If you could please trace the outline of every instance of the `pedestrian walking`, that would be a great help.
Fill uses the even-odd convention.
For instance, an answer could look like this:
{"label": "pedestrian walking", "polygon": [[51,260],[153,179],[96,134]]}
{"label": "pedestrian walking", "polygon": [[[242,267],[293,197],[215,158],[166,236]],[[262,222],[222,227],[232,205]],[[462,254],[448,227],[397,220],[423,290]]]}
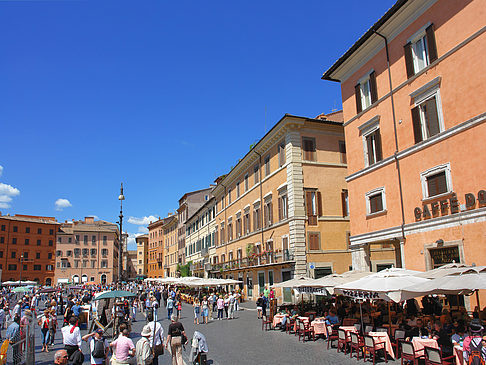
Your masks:
{"label": "pedestrian walking", "polygon": [[120,327],[121,332],[118,338],[109,345],[114,349],[114,354],[111,360],[113,365],[136,364],[135,351],[135,347],[132,340],[129,337],[129,332],[126,324],[122,324]]}
{"label": "pedestrian walking", "polygon": [[169,297],[167,301],[167,307],[166,305],[168,319],[170,320],[173,311],[174,305],[174,299],[173,301],[172,297]]}
{"label": "pedestrian walking", "polygon": [[8,327],[6,333],[6,338],[9,342],[12,347],[13,353],[13,364],[16,365],[20,363],[21,359],[22,351],[20,345],[21,336],[20,333],[20,316],[15,315],[12,323]]}
{"label": "pedestrian walking", "polygon": [[226,319],[228,319],[229,313],[228,314],[229,306],[229,296],[226,294],[224,298],[224,309],[226,317]]}
{"label": "pedestrian walking", "polygon": [[218,317],[218,320],[222,320],[223,319],[224,301],[222,297],[219,297],[217,300]]}
{"label": "pedestrian walking", "polygon": [[150,338],[151,331],[150,327],[147,325],[143,327],[141,334],[141,339],[137,342],[135,351],[136,363],[138,365],[149,365],[153,364],[153,359],[154,357],[152,349],[150,345],[149,336]]}
{"label": "pedestrian walking", "polygon": [[45,309],[43,315],[39,318],[38,323],[41,329],[42,337],[42,348],[41,352],[48,352],[48,345],[50,341],[49,334],[49,329],[51,318],[49,309]]}
{"label": "pedestrian walking", "polygon": [[138,298],[135,298],[132,302],[132,321],[135,322],[136,322],[136,316],[138,304]]}
{"label": "pedestrian walking", "polygon": [[67,325],[62,328],[63,343],[67,352],[69,356],[69,361],[74,365],[81,365],[84,361],[84,356],[81,350],[81,342],[82,342],[80,330],[78,326],[76,326],[77,321],[76,317],[72,316],[69,320]]}
{"label": "pedestrian walking", "polygon": [[178,321],[181,317],[182,307],[182,303],[180,298],[177,302],[176,308],[177,314]]}
{"label": "pedestrian walking", "polygon": [[163,347],[164,331],[162,325],[154,319],[153,313],[148,313],[147,317],[148,321],[147,325],[150,330],[149,341],[153,354],[152,365],[158,365],[158,357],[163,354]]}
{"label": "pedestrian walking", "polygon": [[171,317],[171,323],[169,326],[166,347],[171,346],[172,360],[172,365],[183,365],[182,352],[182,345],[187,343],[187,337],[184,330],[182,323],[178,322],[177,317],[174,313]]}
{"label": "pedestrian walking", "polygon": [[51,309],[50,311],[49,309],[49,319],[50,317],[49,324],[49,345],[54,345],[55,335],[57,331],[57,324],[58,326],[57,320],[56,311],[55,309]]}
{"label": "pedestrian walking", "polygon": [[201,306],[198,298],[195,298],[193,303],[194,313],[194,323],[198,325],[199,323],[199,318],[200,310]]}
{"label": "pedestrian walking", "polygon": [[209,309],[209,304],[207,299],[205,295],[201,303],[202,311],[202,319],[204,324],[206,324],[208,323]]}

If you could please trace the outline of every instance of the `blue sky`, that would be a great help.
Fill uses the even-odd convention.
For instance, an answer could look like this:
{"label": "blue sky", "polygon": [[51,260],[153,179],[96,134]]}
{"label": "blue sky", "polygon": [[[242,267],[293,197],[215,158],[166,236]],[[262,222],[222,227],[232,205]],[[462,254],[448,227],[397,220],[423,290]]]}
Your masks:
{"label": "blue sky", "polygon": [[229,171],[231,166],[286,113],[312,117],[342,107],[339,84],[320,80],[322,73],[358,39],[395,1],[370,1],[365,8],[359,0],[327,1],[109,1],[43,0],[4,1],[0,3],[0,209],[1,213],[55,216],[60,221],[92,215],[115,223],[119,209],[118,197],[120,182],[124,181],[126,200],[124,206],[126,228],[132,236],[142,231],[148,217],[164,216],[176,208],[178,199],[186,192],[207,187],[216,177]]}

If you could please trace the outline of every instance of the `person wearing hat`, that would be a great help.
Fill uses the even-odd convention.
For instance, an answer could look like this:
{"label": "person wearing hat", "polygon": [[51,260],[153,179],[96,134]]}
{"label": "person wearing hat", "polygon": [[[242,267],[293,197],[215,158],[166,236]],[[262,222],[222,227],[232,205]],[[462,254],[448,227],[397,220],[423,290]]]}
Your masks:
{"label": "person wearing hat", "polygon": [[149,365],[153,363],[153,354],[149,339],[152,333],[151,326],[145,325],[141,333],[141,339],[137,342],[135,351],[136,363],[138,365]]}
{"label": "person wearing hat", "polygon": [[481,323],[480,319],[473,319],[469,325],[470,335],[465,338],[463,344],[463,357],[465,362],[469,364],[469,358],[472,356],[477,357],[481,357],[486,362],[486,346],[482,337],[482,332],[484,328]]}
{"label": "person wearing hat", "polygon": [[[109,344],[107,340],[103,336],[103,330],[99,328],[93,332],[86,335],[82,337],[82,340],[88,342],[90,350],[90,357],[92,365],[97,365],[104,364],[109,350]],[[101,353],[103,353],[103,357],[100,357]],[[103,351],[100,351],[102,347]]]}

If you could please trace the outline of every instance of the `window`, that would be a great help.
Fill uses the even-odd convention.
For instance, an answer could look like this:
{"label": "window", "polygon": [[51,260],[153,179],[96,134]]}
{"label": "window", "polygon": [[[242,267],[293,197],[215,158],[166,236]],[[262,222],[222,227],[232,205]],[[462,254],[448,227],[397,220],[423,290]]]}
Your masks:
{"label": "window", "polygon": [[49,230],[49,235],[53,235],[54,234],[54,230],[52,229]]}
{"label": "window", "polygon": [[30,240],[29,239],[25,239],[25,243],[24,241],[25,245],[29,245]]}
{"label": "window", "polygon": [[30,227],[26,227],[25,230],[26,233],[30,233]]}
{"label": "window", "polygon": [[41,241],[39,238],[37,241],[37,246],[40,246],[41,245]]}
{"label": "window", "polygon": [[344,164],[348,163],[347,162],[346,149],[345,141],[339,141],[339,146],[340,158],[340,162]]}
{"label": "window", "polygon": [[71,250],[67,250],[66,252],[66,256],[69,257],[73,256],[72,255],[72,251]]}
{"label": "window", "polygon": [[84,243],[85,245],[88,244],[88,236],[86,235],[84,235]]}
{"label": "window", "polygon": [[3,243],[1,244],[5,243],[5,237],[1,236],[3,237],[0,237],[0,243]]}
{"label": "window", "polygon": [[[52,253],[48,253],[48,259],[52,259],[53,254]],[[39,255],[40,255],[40,254],[39,253]]]}
{"label": "window", "polygon": [[96,243],[96,236],[93,235],[92,238],[92,245],[95,245]]}
{"label": "window", "polygon": [[58,243],[62,243],[62,237],[58,237]]}
{"label": "window", "polygon": [[260,208],[260,204],[258,204],[254,206],[253,215],[253,223],[254,231],[256,231],[260,229],[261,227],[261,221],[260,212],[261,212]]}
{"label": "window", "polygon": [[411,95],[414,100],[415,107],[411,110],[413,130],[415,143],[418,143],[440,133],[444,130],[444,126],[440,99],[439,86],[440,78],[438,77],[422,87]]}
{"label": "window", "polygon": [[14,251],[12,252],[11,253],[11,258],[16,258],[16,252]]}
{"label": "window", "polygon": [[107,245],[107,236],[103,236],[103,245]]}
{"label": "window", "polygon": [[376,77],[375,71],[371,71],[371,72],[358,81],[355,87],[355,94],[357,113],[360,113],[361,111],[366,109],[378,100],[377,92]]}
{"label": "window", "polygon": [[56,252],[56,256],[58,257],[62,256],[62,251],[58,250]]}
{"label": "window", "polygon": [[266,199],[264,206],[264,226],[267,227],[273,224],[273,205],[271,199],[271,198],[267,200]]}
{"label": "window", "polygon": [[5,231],[6,230],[6,226],[5,225],[1,225],[1,231]]}
{"label": "window", "polygon": [[318,225],[318,216],[322,216],[322,202],[321,193],[315,190],[306,190],[305,193],[306,213],[308,220],[308,225]]}
{"label": "window", "polygon": [[74,257],[78,258],[79,256],[80,258],[81,250],[79,248],[75,248],[74,251]]}
{"label": "window", "polygon": [[260,179],[259,174],[259,166],[258,164],[254,166],[254,184],[258,184]]}
{"label": "window", "polygon": [[308,235],[308,249],[311,250],[320,250],[320,234],[317,232],[309,232]]}
{"label": "window", "polygon": [[231,202],[231,189],[228,189],[228,204],[231,204],[232,200]]}
{"label": "window", "polygon": [[80,237],[81,236],[77,235],[75,237],[75,243],[78,244],[80,239]]}
{"label": "window", "polygon": [[12,244],[17,244],[17,238],[13,237],[15,238],[12,238]]}
{"label": "window", "polygon": [[223,195],[221,198],[221,210],[225,209],[224,208],[224,204],[225,198]]}
{"label": "window", "polygon": [[250,217],[249,209],[248,211],[246,211],[243,217],[243,232],[244,234],[248,234],[251,230]]}
{"label": "window", "polygon": [[18,227],[17,226],[13,226],[13,232],[18,232]]}
{"label": "window", "polygon": [[102,260],[101,263],[101,268],[107,268],[108,266],[108,261],[106,260]]}
{"label": "window", "polygon": [[8,270],[11,271],[17,271],[17,265],[15,264],[9,264],[8,266]]}
{"label": "window", "polygon": [[[103,257],[107,257],[108,255],[108,249],[102,249],[102,255]],[[139,254],[142,254],[142,252],[139,252]]]}
{"label": "window", "polygon": [[438,58],[437,52],[434,32],[432,24],[428,25],[428,24],[412,36],[404,47],[404,51],[407,75],[410,78],[433,62]]}
{"label": "window", "polygon": [[0,258],[3,258],[3,251],[0,251]]}
{"label": "window", "polygon": [[382,188],[375,189],[371,191],[366,194],[367,204],[367,213],[368,215],[381,212],[386,211],[385,191],[384,187],[380,187]]}
{"label": "window", "polygon": [[68,243],[72,243],[72,238],[70,237],[68,237]]}
{"label": "window", "polygon": [[279,167],[282,167],[286,162],[285,142],[283,141],[279,143],[278,149]]}
{"label": "window", "polygon": [[36,265],[38,264],[34,265],[34,271],[41,271],[41,265]]}
{"label": "window", "polygon": [[341,193],[342,211],[343,218],[349,215],[349,202],[348,191],[347,189],[343,189]]}
{"label": "window", "polygon": [[239,180],[236,184],[236,198],[239,198],[240,194],[240,184]]}
{"label": "window", "polygon": [[221,242],[219,243],[223,244],[225,241],[225,237],[224,230],[225,232],[224,223],[221,223],[220,232],[220,238]]}
{"label": "window", "polygon": [[89,250],[85,248],[82,249],[82,254],[83,256],[87,256],[89,252]]}
{"label": "window", "polygon": [[48,244],[49,246],[53,246],[53,240],[49,240]]}
{"label": "window", "polygon": [[28,259],[28,252],[24,252],[23,254],[23,258],[26,259]]}
{"label": "window", "polygon": [[91,249],[91,256],[93,257],[97,255],[97,249]]}
{"label": "window", "polygon": [[264,160],[265,172],[265,176],[271,175],[270,174],[270,157],[271,156],[267,155]]}
{"label": "window", "polygon": [[421,173],[421,181],[423,194],[423,198],[426,199],[452,192],[452,188],[450,166],[449,162],[446,164],[440,165]]}
{"label": "window", "polygon": [[245,174],[244,179],[244,190],[245,192],[248,191],[249,187],[249,175],[247,174]]}
{"label": "window", "polygon": [[95,268],[96,266],[96,260],[91,260],[91,268]]}
{"label": "window", "polygon": [[238,215],[236,221],[236,236],[237,238],[241,237],[242,233],[242,224],[241,215]]}
{"label": "window", "polygon": [[230,220],[227,227],[228,238],[228,242],[232,240],[233,238],[233,226]]}
{"label": "window", "polygon": [[40,228],[37,229],[37,234],[42,234],[42,229]]}
{"label": "window", "polygon": [[365,162],[365,166],[370,166],[383,159],[382,154],[382,149],[381,136],[379,126],[379,119],[374,117],[371,121],[367,122],[362,126],[358,127],[363,137],[364,152]]}
{"label": "window", "polygon": [[303,155],[303,160],[310,161],[316,161],[316,146],[315,139],[313,138],[303,137],[302,141]]}

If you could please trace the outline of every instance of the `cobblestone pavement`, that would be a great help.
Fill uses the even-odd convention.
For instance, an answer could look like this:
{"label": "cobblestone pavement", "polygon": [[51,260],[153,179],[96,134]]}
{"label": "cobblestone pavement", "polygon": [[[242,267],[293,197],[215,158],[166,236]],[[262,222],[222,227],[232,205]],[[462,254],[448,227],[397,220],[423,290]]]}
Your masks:
{"label": "cobblestone pavement", "polygon": [[[327,342],[321,338],[315,341],[298,342],[298,337],[278,331],[261,331],[261,322],[257,319],[256,312],[249,303],[243,305],[243,310],[236,312],[236,319],[219,321],[213,320],[205,325],[200,324],[196,326],[193,322],[193,311],[190,305],[183,305],[182,321],[190,341],[195,329],[204,334],[207,339],[209,350],[208,356],[209,364],[216,365],[245,365],[308,364],[354,364],[361,363],[342,353],[337,353],[335,348],[327,350]],[[56,334],[55,344],[49,353],[40,352],[41,348],[40,328],[36,328],[36,364],[43,365],[52,364],[55,351],[62,348],[62,337],[60,331]],[[131,338],[135,344],[140,337],[140,333],[145,323],[144,315],[137,313],[137,322],[133,322]],[[165,337],[170,322],[167,318],[166,310],[162,308],[159,311],[159,318],[163,326]],[[159,359],[159,365],[171,364],[170,354],[166,351]],[[85,364],[89,364],[89,352],[87,344],[83,343],[82,349],[85,356]],[[183,355],[185,364],[189,365],[190,345],[187,345]],[[388,360],[390,365],[399,364],[399,361]],[[384,360],[380,358],[379,362],[384,364]],[[82,335],[86,334],[87,330],[83,330]]]}

